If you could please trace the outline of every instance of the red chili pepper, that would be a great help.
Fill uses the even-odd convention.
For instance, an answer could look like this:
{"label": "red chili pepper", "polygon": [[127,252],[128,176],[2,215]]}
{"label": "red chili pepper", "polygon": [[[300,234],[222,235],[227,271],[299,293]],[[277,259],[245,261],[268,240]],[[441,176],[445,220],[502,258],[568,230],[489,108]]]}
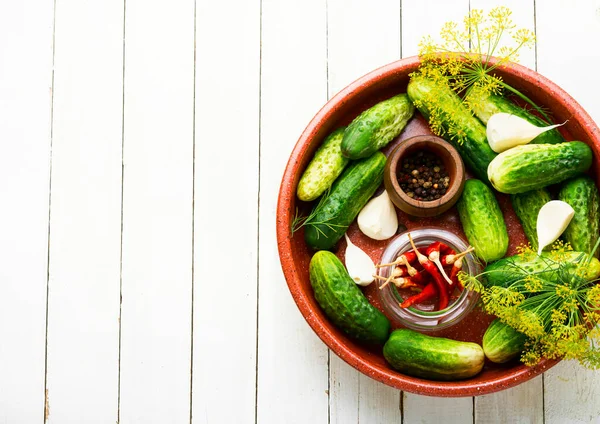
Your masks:
{"label": "red chili pepper", "polygon": [[399,277],[401,278],[393,279],[392,281],[396,286],[396,287],[400,288],[405,289],[413,287],[422,287],[414,281],[411,277]]}
{"label": "red chili pepper", "polygon": [[446,286],[446,282],[438,270],[435,264],[429,260],[426,256],[418,252],[410,233],[408,235],[410,243],[415,251],[417,251],[417,257],[419,262],[424,268],[431,276],[436,284],[439,297],[438,310],[445,309],[448,305],[449,300]]}
{"label": "red chili pepper", "polygon": [[406,299],[400,304],[400,307],[407,308],[413,305],[413,304],[422,302],[436,297],[438,293],[438,289],[434,283],[430,283],[425,286],[421,292]]}
{"label": "red chili pepper", "polygon": [[430,244],[427,248],[425,253],[428,257],[430,255],[432,251],[439,251],[441,256],[442,254],[446,255],[455,253],[455,251],[450,247],[444,243],[439,241],[435,241]]}
{"label": "red chili pepper", "polygon": [[465,289],[464,288],[462,284],[458,278],[458,274],[462,268],[462,257],[461,257],[454,263],[451,272],[450,277],[453,283],[453,286],[455,283],[455,287],[457,287],[461,290]]}
{"label": "red chili pepper", "polygon": [[429,281],[430,280],[429,276],[426,272],[422,271],[419,271],[418,273],[412,276],[411,277],[412,281],[413,281],[421,286],[422,286],[426,285]]}

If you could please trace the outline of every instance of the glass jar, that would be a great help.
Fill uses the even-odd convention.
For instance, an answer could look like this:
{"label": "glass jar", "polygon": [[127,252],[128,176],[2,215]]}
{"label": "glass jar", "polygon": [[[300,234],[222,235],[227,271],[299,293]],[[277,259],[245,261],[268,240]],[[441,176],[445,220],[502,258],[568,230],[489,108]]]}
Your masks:
{"label": "glass jar", "polygon": [[[478,293],[465,289],[455,298],[451,298],[448,307],[440,311],[434,311],[432,306],[427,310],[426,306],[420,309],[416,307],[403,308],[399,306],[405,299],[395,285],[391,283],[379,290],[379,294],[382,307],[391,318],[400,322],[405,327],[421,331],[432,331],[444,329],[456,324],[472,311],[480,297]],[[422,248],[429,246],[432,242],[439,241],[444,243],[457,252],[463,252],[468,248],[468,244],[455,234],[443,229],[429,227],[408,231],[399,235],[391,241],[383,253],[381,263],[390,263],[403,253],[412,250],[408,235],[410,233],[416,246]],[[481,267],[475,256],[468,253],[463,259],[462,271],[473,275],[481,274]],[[378,268],[378,275],[387,278],[396,266]]]}

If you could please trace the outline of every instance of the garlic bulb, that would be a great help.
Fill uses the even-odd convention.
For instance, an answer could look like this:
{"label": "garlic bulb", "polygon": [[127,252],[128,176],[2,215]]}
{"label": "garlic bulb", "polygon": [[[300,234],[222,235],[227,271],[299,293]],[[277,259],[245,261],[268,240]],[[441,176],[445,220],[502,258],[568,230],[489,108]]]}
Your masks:
{"label": "garlic bulb", "polygon": [[553,200],[543,205],[538,214],[537,220],[538,254],[542,253],[543,248],[553,243],[565,230],[574,216],[574,209],[566,202],[558,200]]}
{"label": "garlic bulb", "polygon": [[375,197],[368,202],[359,213],[357,221],[360,229],[366,236],[376,240],[385,240],[395,235],[398,228],[398,222],[396,212],[393,203],[392,203],[386,190],[384,190],[379,196]]}
{"label": "garlic bulb", "polygon": [[486,134],[490,147],[494,152],[499,153],[519,145],[523,145],[528,143],[541,134],[564,124],[560,124],[543,127],[538,127],[532,124],[528,121],[518,116],[506,113],[496,113],[489,118],[486,129]]}
{"label": "garlic bulb", "polygon": [[368,254],[352,243],[347,235],[345,235],[347,245],[345,253],[345,264],[349,274],[356,284],[363,286],[367,286],[374,281],[376,272],[375,265]]}

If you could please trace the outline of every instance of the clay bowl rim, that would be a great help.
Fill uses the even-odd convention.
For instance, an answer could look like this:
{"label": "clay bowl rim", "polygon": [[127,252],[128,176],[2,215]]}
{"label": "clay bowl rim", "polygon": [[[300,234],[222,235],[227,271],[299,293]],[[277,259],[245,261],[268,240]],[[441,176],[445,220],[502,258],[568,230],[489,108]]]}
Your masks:
{"label": "clay bowl rim", "polygon": [[[484,382],[476,383],[466,380],[449,383],[431,381],[410,377],[383,366],[363,360],[356,352],[345,346],[343,340],[324,324],[325,319],[314,313],[309,301],[309,294],[303,291],[298,271],[292,255],[292,241],[290,235],[290,226],[295,212],[292,207],[295,203],[295,191],[299,177],[296,169],[303,157],[311,148],[310,143],[318,133],[320,127],[332,117],[338,107],[350,101],[367,86],[375,85],[382,80],[393,78],[395,74],[408,72],[416,70],[421,61],[416,55],[389,64],[374,70],[353,82],[328,101],[315,115],[302,133],[291,153],[282,178],[276,212],[276,231],[279,255],[283,271],[289,290],[303,317],[319,337],[335,354],[357,370],[385,384],[401,390],[423,395],[451,397],[472,396],[487,394],[513,387],[542,373],[560,361],[556,360],[544,360],[534,367],[527,367],[518,364],[509,372],[498,378]],[[538,87],[555,100],[559,106],[580,122],[580,131],[584,133],[596,156],[595,167],[600,153],[600,131],[590,116],[573,98],[557,85],[545,77],[532,70],[517,64],[501,67],[502,73],[521,80]],[[496,61],[492,58],[490,64]]]}
{"label": "clay bowl rim", "polygon": [[[435,215],[441,214],[455,204],[463,189],[466,176],[464,164],[457,150],[449,143],[445,140],[434,135],[419,135],[407,139],[402,142],[392,151],[388,157],[388,163],[386,167],[386,182],[389,178],[389,183],[400,200],[414,209],[423,212],[414,214],[411,210],[403,205],[399,205],[395,202],[396,207],[414,216],[432,216],[427,213],[431,211],[438,211]],[[410,198],[400,187],[397,177],[397,172],[398,164],[404,155],[414,150],[418,150],[420,144],[426,144],[431,143],[436,145],[445,152],[444,156],[456,164],[455,169],[455,175],[451,178],[448,191],[443,196],[436,200],[430,201],[421,201]],[[443,157],[442,161],[447,163]]]}

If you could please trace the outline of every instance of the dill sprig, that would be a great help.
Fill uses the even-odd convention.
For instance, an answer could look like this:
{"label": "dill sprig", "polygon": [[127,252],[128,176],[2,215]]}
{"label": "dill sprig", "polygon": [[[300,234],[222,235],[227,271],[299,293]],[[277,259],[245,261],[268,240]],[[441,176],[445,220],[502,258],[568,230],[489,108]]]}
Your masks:
{"label": "dill sprig", "polygon": [[[524,28],[517,29],[511,19],[511,10],[505,7],[497,7],[490,10],[487,17],[481,9],[473,9],[465,18],[462,26],[455,22],[446,22],[440,32],[441,41],[437,42],[430,36],[425,36],[419,44],[420,68],[410,76],[423,76],[439,84],[439,90],[432,90],[424,101],[431,105],[443,100],[445,91],[449,88],[462,95],[466,106],[473,111],[479,106],[478,102],[484,95],[497,94],[507,91],[516,96],[532,107],[548,121],[550,120],[544,110],[536,105],[532,100],[518,90],[506,83],[493,71],[512,62],[518,62],[519,53],[522,48],[531,48],[535,43],[535,36],[532,31]],[[453,122],[453,113],[442,113],[446,109],[434,106],[428,118],[432,130],[436,135],[449,137],[459,142],[464,141],[465,136],[457,122]],[[504,42],[507,38],[511,40],[508,44]],[[495,62],[490,61],[492,57],[496,58]]]}
{"label": "dill sprig", "polygon": [[[536,271],[529,267],[518,265],[519,261],[515,261],[502,271],[503,275],[502,282],[485,285],[480,282],[485,279],[486,272],[474,277],[463,272],[458,276],[467,289],[479,291],[485,311],[497,316],[501,321],[529,337],[520,360],[527,365],[536,365],[542,357],[553,359],[558,358],[578,360],[583,366],[594,369],[600,368],[600,288],[597,278],[590,278],[590,275],[597,275],[599,265],[592,257],[584,254],[574,257],[569,245],[557,243],[549,253],[538,258],[544,265]],[[535,252],[528,247],[520,249],[519,255],[525,262],[536,256]]]}
{"label": "dill sprig", "polygon": [[[321,236],[328,237],[320,227],[323,226],[332,230],[343,227],[342,225],[329,223],[329,220],[323,221],[316,221],[315,218],[325,205],[325,202],[330,194],[330,188],[328,188],[319,199],[318,203],[316,204],[308,215],[303,215],[299,213],[298,207],[296,207],[295,214],[291,226],[291,231],[292,235],[303,227],[306,226],[313,226],[317,232],[317,239]],[[329,218],[333,220],[333,217]]]}

